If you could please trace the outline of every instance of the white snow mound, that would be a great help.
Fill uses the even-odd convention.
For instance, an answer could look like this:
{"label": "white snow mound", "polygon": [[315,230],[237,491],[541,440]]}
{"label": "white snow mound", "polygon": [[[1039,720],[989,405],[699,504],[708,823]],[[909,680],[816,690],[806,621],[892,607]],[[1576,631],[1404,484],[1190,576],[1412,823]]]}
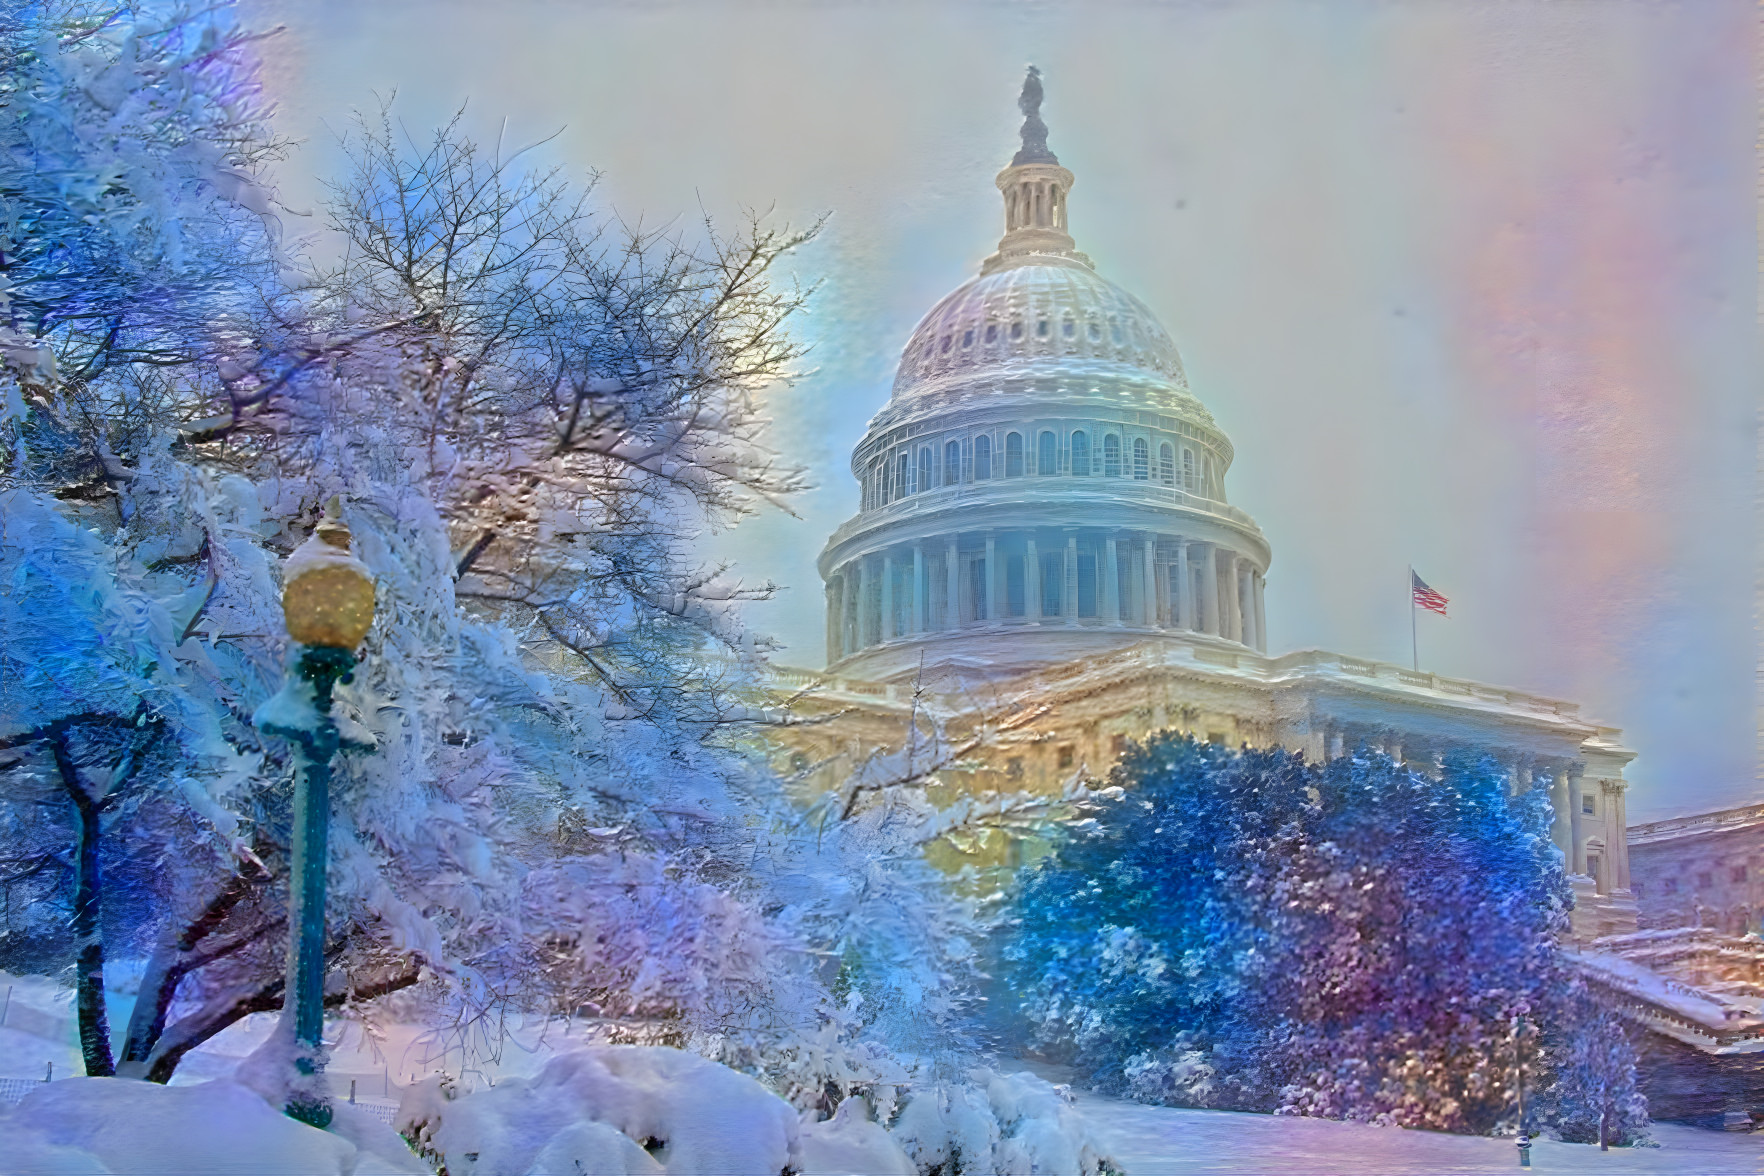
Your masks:
{"label": "white snow mound", "polygon": [[798,1127],[795,1111],[753,1079],[693,1054],[662,1047],[602,1046],[581,1048],[552,1058],[535,1077],[506,1079],[493,1087],[451,1098],[436,1079],[406,1089],[397,1123],[445,1161],[450,1176],[654,1176],[727,1176],[732,1173],[770,1174],[782,1171],[797,1159]]}
{"label": "white snow mound", "polygon": [[317,1130],[286,1117],[251,1090],[228,1080],[173,1087],[126,1078],[75,1078],[41,1084],[12,1109],[0,1110],[0,1171],[9,1176],[59,1176],[121,1174],[128,1176],[371,1176],[426,1176],[428,1169],[386,1127],[340,1106],[336,1133]]}
{"label": "white snow mound", "polygon": [[870,1120],[865,1101],[856,1095],[842,1100],[830,1120],[802,1124],[799,1141],[799,1162],[801,1176],[918,1176],[918,1168],[882,1126]]}

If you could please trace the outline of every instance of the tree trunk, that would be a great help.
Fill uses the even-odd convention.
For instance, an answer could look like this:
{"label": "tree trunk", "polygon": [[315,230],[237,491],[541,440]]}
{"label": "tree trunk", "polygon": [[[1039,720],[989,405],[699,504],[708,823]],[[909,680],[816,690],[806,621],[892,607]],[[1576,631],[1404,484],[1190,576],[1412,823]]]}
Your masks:
{"label": "tree trunk", "polygon": [[166,1018],[180,982],[193,968],[220,956],[210,952],[205,960],[192,960],[190,954],[221,925],[228,915],[253,889],[255,880],[242,873],[232,875],[205,907],[175,934],[168,935],[150,958],[140,982],[117,1070],[123,1077],[146,1077],[147,1060],[164,1030]]}
{"label": "tree trunk", "polygon": [[1608,1126],[1610,1115],[1609,1107],[1601,1110],[1599,1125],[1599,1145],[1601,1151],[1609,1151],[1608,1136]]}
{"label": "tree trunk", "polygon": [[106,1077],[115,1074],[105,1002],[105,962],[101,923],[99,845],[101,808],[77,790],[77,783],[71,791],[80,818],[76,860],[76,880],[72,924],[76,948],[76,1002],[80,1043],[88,1077]]}

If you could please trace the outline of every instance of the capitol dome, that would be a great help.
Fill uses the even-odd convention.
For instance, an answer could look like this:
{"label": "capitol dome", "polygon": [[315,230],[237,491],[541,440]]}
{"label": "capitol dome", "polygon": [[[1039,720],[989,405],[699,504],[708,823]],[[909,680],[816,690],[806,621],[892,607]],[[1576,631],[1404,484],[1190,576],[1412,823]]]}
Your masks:
{"label": "capitol dome", "polygon": [[993,677],[1154,640],[1265,651],[1262,587],[1271,552],[1254,519],[1226,501],[1225,478],[1234,456],[1230,441],[1190,389],[1171,337],[1144,303],[1098,274],[1067,232],[1067,197],[1075,178],[1047,148],[1038,74],[1032,69],[1019,104],[1025,115],[1022,148],[995,181],[1004,201],[1004,235],[977,275],[931,307],[905,344],[891,394],[852,453],[852,469],[861,487],[859,513],[832,534],[818,562],[828,590],[828,664],[843,675],[885,682],[927,673]]}
{"label": "capitol dome", "polygon": [[893,390],[895,400],[937,391],[953,384],[1045,371],[1076,379],[1095,377],[1144,382],[1152,389],[1186,390],[1186,380],[1176,346],[1145,304],[1075,259],[1045,255],[975,277],[938,302],[917,326],[903,350]]}

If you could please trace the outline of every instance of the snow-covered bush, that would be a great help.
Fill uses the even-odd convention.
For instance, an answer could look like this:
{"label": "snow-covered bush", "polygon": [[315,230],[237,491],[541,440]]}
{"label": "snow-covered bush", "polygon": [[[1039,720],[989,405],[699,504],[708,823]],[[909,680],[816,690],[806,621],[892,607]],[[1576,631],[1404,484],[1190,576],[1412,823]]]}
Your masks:
{"label": "snow-covered bush", "polygon": [[914,1092],[895,1116],[874,1118],[865,1098],[848,1096],[828,1119],[802,1115],[749,1077],[689,1053],[662,1047],[586,1047],[553,1058],[531,1079],[505,1079],[493,1087],[462,1095],[437,1078],[409,1087],[398,1111],[398,1125],[414,1145],[456,1176],[549,1176],[553,1173],[594,1172],[634,1176],[724,1176],[728,1173],[792,1173],[801,1176],[1100,1176],[1115,1168],[1064,1092],[1031,1075],[976,1070],[958,1082],[936,1082]]}
{"label": "snow-covered bush", "polygon": [[[1550,1043],[1578,1041],[1589,1005],[1555,946],[1569,899],[1560,859],[1547,835],[1549,808],[1542,787],[1514,795],[1493,761],[1448,757],[1434,778],[1367,751],[1314,766],[1285,751],[1232,752],[1167,733],[1130,750],[1112,778],[1121,795],[1092,801],[1093,824],[1079,828],[1023,880],[1015,901],[1019,921],[1008,954],[1024,1018],[1043,1045],[1068,1052],[1100,1086],[1154,1101],[1353,1119],[1456,1131],[1487,1132],[1511,1125],[1515,1103],[1516,1016]],[[1572,1051],[1526,1038],[1532,1097],[1546,1085],[1536,1066],[1566,1074]],[[1634,1068],[1614,1058],[1602,1078],[1620,1100]],[[1547,1113],[1578,1116],[1559,1101]]]}
{"label": "snow-covered bush", "polygon": [[526,1173],[586,1171],[638,1175],[664,1171],[673,1176],[719,1176],[724,1173],[775,1173],[791,1166],[799,1133],[796,1112],[752,1079],[689,1053],[664,1047],[614,1046],[582,1048],[553,1058],[533,1079],[508,1078],[493,1087],[450,1099],[439,1078],[411,1087],[400,1104],[397,1125],[419,1148],[443,1160],[451,1176],[522,1176]]}

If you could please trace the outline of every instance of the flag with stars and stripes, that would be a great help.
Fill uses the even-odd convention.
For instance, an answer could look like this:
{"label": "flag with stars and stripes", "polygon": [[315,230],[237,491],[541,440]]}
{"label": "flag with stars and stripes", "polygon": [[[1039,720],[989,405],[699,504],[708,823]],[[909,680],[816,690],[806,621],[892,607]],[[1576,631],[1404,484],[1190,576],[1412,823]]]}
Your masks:
{"label": "flag with stars and stripes", "polygon": [[1444,595],[1433,589],[1411,570],[1413,604],[1446,617],[1448,600]]}

